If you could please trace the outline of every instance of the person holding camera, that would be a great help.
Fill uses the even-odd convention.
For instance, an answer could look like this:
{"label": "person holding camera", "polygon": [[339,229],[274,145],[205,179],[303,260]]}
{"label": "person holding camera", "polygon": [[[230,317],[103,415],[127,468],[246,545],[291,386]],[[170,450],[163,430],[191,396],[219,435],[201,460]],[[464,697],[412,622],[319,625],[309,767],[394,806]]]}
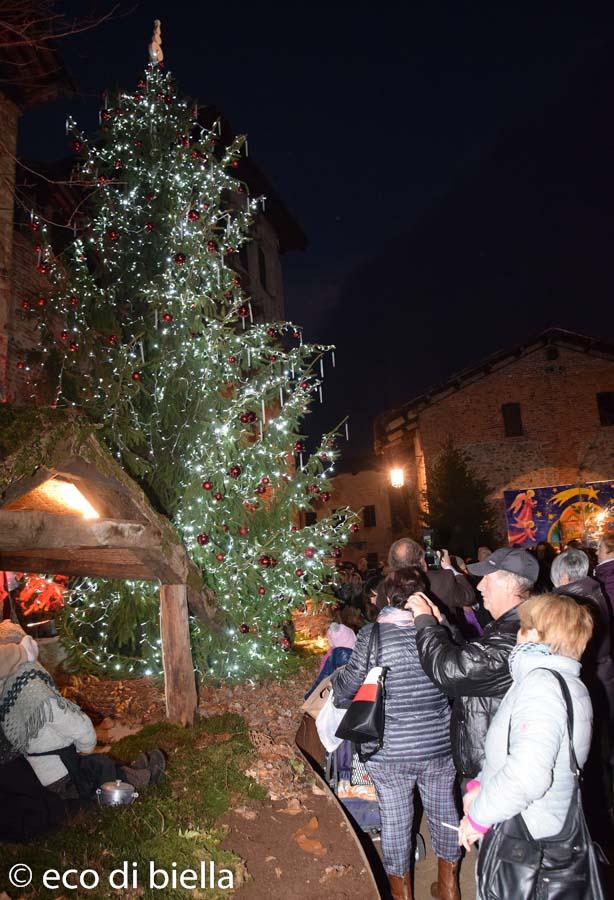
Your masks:
{"label": "person holding camera", "polygon": [[389,569],[394,570],[407,567],[418,567],[426,574],[429,594],[445,612],[449,612],[453,617],[454,611],[474,605],[476,599],[473,588],[467,578],[462,574],[454,569],[448,551],[444,550],[439,551],[439,558],[440,568],[429,568],[427,564],[425,549],[413,539],[403,538],[394,542],[389,549],[388,560]]}
{"label": "person holding camera", "polygon": [[421,665],[433,684],[453,699],[451,726],[452,751],[457,771],[464,781],[475,778],[483,765],[485,737],[491,721],[512,682],[508,664],[510,653],[515,645],[519,624],[518,607],[526,600],[539,574],[539,566],[536,559],[525,550],[514,548],[500,548],[482,562],[469,565],[470,574],[482,576],[477,586],[484,598],[484,605],[495,620],[485,628],[482,637],[462,643],[457,642],[443,622],[441,612],[425,594],[417,594],[409,600],[408,606],[414,613],[417,632],[416,642]]}

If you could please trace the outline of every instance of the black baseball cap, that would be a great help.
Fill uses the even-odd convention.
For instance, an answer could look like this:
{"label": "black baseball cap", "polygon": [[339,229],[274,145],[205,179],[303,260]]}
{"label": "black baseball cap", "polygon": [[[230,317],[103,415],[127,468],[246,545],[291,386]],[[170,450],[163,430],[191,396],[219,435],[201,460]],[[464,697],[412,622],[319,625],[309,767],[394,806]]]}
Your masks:
{"label": "black baseball cap", "polygon": [[526,578],[532,582],[536,582],[539,575],[539,565],[535,557],[525,550],[517,548],[499,548],[481,562],[470,564],[467,568],[471,575],[484,576],[497,571],[506,571]]}

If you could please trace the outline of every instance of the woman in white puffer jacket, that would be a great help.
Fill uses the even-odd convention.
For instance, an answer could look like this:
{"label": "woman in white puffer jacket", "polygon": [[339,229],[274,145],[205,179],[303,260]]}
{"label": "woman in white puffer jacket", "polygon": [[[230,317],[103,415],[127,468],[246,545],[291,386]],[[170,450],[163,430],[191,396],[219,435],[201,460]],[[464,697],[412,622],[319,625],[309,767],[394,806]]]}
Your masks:
{"label": "woman in white puffer jacket", "polygon": [[510,668],[514,683],[503,700],[490,726],[485,743],[485,762],[477,780],[468,783],[464,801],[465,816],[461,823],[459,840],[467,849],[494,825],[507,820],[520,813],[532,837],[536,839],[557,835],[563,827],[576,783],[570,767],[567,733],[567,710],[558,680],[548,670],[556,671],[564,677],[572,699],[574,720],[573,743],[579,765],[583,766],[588,756],[592,731],[592,708],[587,689],[580,679],[580,659],[592,632],[593,620],[587,608],[579,605],[573,598],[557,595],[540,595],[527,600],[519,609],[521,626],[518,635],[518,642],[510,657]]}

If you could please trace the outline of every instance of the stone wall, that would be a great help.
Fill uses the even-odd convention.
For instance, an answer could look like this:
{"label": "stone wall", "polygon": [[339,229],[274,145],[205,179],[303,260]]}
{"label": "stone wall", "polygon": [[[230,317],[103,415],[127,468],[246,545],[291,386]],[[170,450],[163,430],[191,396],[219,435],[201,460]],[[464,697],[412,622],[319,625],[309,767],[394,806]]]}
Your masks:
{"label": "stone wall", "polygon": [[[614,479],[614,426],[600,426],[596,396],[599,391],[614,391],[614,360],[562,346],[558,348],[558,359],[549,359],[547,348],[541,347],[485,376],[477,376],[475,381],[434,400],[419,412],[417,424],[424,453],[427,476],[448,436],[464,450],[472,468],[490,487],[493,499],[500,499],[506,489]],[[520,403],[524,434],[519,437],[505,437],[501,406],[509,402]]]}
{"label": "stone wall", "polygon": [[8,402],[8,387],[7,383],[9,347],[8,325],[12,303],[12,264],[16,141],[19,110],[12,102],[0,94],[0,128],[2,135],[0,146],[0,402]]}

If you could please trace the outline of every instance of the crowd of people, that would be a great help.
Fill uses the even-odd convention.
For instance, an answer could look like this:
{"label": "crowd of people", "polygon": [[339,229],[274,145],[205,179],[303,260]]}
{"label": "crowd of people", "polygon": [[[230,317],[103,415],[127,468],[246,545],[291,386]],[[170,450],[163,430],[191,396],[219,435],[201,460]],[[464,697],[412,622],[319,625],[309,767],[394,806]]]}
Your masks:
{"label": "crowd of people", "polygon": [[[385,572],[363,573],[361,591],[353,570],[343,582],[351,588],[338,593],[330,633],[331,647],[315,684],[330,673],[335,707],[348,708],[373,664],[386,668],[383,744],[362,745],[380,806],[382,854],[393,900],[412,900],[410,868],[415,787],[419,790],[438,863],[438,876],[431,888],[433,898],[460,900],[458,869],[462,851],[479,842],[482,854],[492,829],[519,816],[534,841],[563,835],[577,785],[572,756],[583,770],[584,806],[593,839],[611,846],[614,809],[614,533],[603,534],[596,552],[573,543],[563,551],[480,548],[477,561],[468,563],[440,551],[438,568],[428,568],[423,547],[407,538],[392,544]],[[374,622],[379,626],[379,660],[369,659],[369,643]],[[570,700],[574,724],[569,737],[567,695]]]}

